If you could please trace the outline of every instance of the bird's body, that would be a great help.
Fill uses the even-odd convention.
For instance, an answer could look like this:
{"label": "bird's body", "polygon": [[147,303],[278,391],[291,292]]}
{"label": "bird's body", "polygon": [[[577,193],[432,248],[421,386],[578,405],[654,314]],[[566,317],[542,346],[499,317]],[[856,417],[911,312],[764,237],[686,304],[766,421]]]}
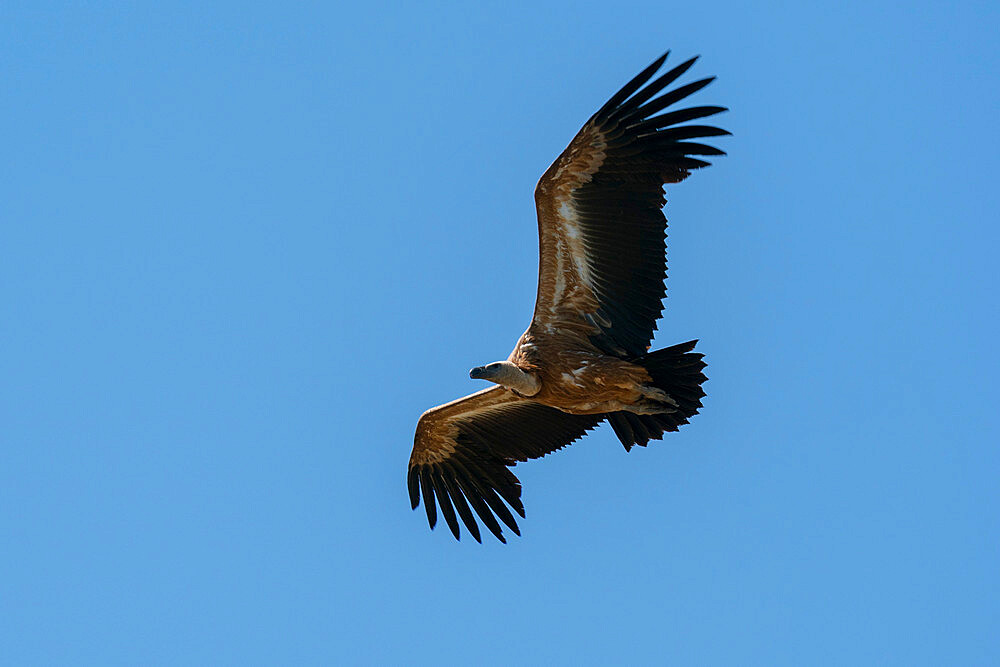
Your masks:
{"label": "bird's body", "polygon": [[561,336],[547,333],[536,334],[530,329],[521,338],[509,360],[519,368],[534,375],[538,379],[539,389],[536,393],[524,397],[571,414],[597,414],[628,409],[643,400],[643,386],[651,382],[649,374],[640,366],[620,358],[601,353],[597,348],[583,349],[566,347]]}
{"label": "bird's body", "polygon": [[472,369],[470,375],[499,385],[425,412],[419,419],[407,478],[411,501],[415,509],[422,497],[432,529],[436,522],[435,497],[454,536],[459,537],[458,516],[477,540],[481,539],[473,511],[496,537],[505,542],[498,520],[520,534],[508,506],[523,517],[519,483],[508,467],[563,447],[607,419],[627,450],[676,429],[701,408],[704,361],[693,351],[695,341],[648,352],[665,293],[665,229],[663,184],[681,182],[691,171],[709,164],[693,155],[722,155],[722,151],[686,139],[729,134],[718,128],[681,123],[725,111],[720,107],[695,107],[654,115],[711,82],[709,78],[659,94],[693,64],[693,58],[649,82],[666,58],[665,54],[621,89],[585,125],[540,180],[535,192],[540,250],[538,289],[533,319],[507,360]]}

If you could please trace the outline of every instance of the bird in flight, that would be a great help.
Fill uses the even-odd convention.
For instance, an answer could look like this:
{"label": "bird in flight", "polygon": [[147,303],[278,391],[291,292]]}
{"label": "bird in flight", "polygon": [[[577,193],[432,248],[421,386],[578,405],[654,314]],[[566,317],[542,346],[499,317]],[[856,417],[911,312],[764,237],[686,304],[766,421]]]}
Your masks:
{"label": "bird in flight", "polygon": [[474,513],[494,536],[506,543],[500,523],[521,535],[512,511],[524,518],[520,483],[510,469],[515,463],[541,457],[569,444],[607,420],[627,451],[686,424],[701,406],[704,361],[692,341],[650,352],[649,347],[663,308],[666,272],[666,231],[664,184],[682,182],[691,171],[710,165],[702,157],[725,155],[720,149],[690,140],[730,134],[716,127],[689,123],[727,110],[717,105],[667,109],[708,85],[714,76],[666,90],[696,62],[693,57],[655,78],[670,53],[664,54],[613,95],[587,122],[541,178],[535,190],[540,252],[537,295],[532,321],[507,359],[471,369],[470,376],[497,385],[426,411],[418,421],[406,480],[413,510],[423,501],[430,527],[436,526],[438,506],[456,540],[460,537],[459,517],[475,540],[482,541]]}

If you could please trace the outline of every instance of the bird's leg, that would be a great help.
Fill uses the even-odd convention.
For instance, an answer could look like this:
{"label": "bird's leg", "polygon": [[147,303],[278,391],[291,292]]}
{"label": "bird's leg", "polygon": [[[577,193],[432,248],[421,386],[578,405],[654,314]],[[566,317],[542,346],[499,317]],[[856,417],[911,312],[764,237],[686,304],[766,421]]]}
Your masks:
{"label": "bird's leg", "polygon": [[678,403],[664,391],[658,388],[648,385],[640,385],[638,389],[642,397],[629,407],[629,411],[639,414],[660,414],[676,412]]}

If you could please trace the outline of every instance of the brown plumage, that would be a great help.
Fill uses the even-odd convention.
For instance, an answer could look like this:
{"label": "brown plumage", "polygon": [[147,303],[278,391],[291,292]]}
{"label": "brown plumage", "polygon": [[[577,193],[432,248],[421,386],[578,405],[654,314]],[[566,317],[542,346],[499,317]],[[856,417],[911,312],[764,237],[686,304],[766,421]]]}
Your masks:
{"label": "brown plumage", "polygon": [[668,57],[664,54],[616,93],[585,125],[540,180],[535,191],[540,247],[538,289],[532,322],[507,360],[471,370],[470,375],[499,385],[429,410],[419,419],[409,465],[408,486],[413,509],[423,500],[431,528],[436,524],[438,505],[455,538],[459,538],[459,516],[477,542],[481,536],[473,512],[498,539],[505,541],[498,519],[520,535],[510,508],[524,518],[519,482],[509,468],[520,461],[541,457],[571,443],[607,419],[627,450],[676,429],[701,408],[704,361],[694,350],[695,341],[648,353],[665,292],[665,229],[663,184],[681,182],[690,171],[710,164],[695,156],[724,155],[721,150],[687,140],[729,134],[715,127],[683,123],[725,111],[722,107],[704,106],[659,113],[714,80],[710,77],[659,94],[693,65],[693,58],[650,81]]}

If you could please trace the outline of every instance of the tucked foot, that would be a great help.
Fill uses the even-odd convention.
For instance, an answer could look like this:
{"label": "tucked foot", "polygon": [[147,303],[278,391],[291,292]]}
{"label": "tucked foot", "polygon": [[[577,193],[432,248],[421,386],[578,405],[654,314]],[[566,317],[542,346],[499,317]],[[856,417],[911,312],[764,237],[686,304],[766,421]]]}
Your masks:
{"label": "tucked foot", "polygon": [[645,386],[641,388],[642,397],[626,409],[634,414],[670,414],[678,411],[678,405],[676,401],[662,390],[652,387]]}
{"label": "tucked foot", "polygon": [[644,385],[639,387],[640,392],[645,400],[655,403],[664,404],[672,408],[677,408],[678,404],[671,396],[661,389],[648,385]]}

